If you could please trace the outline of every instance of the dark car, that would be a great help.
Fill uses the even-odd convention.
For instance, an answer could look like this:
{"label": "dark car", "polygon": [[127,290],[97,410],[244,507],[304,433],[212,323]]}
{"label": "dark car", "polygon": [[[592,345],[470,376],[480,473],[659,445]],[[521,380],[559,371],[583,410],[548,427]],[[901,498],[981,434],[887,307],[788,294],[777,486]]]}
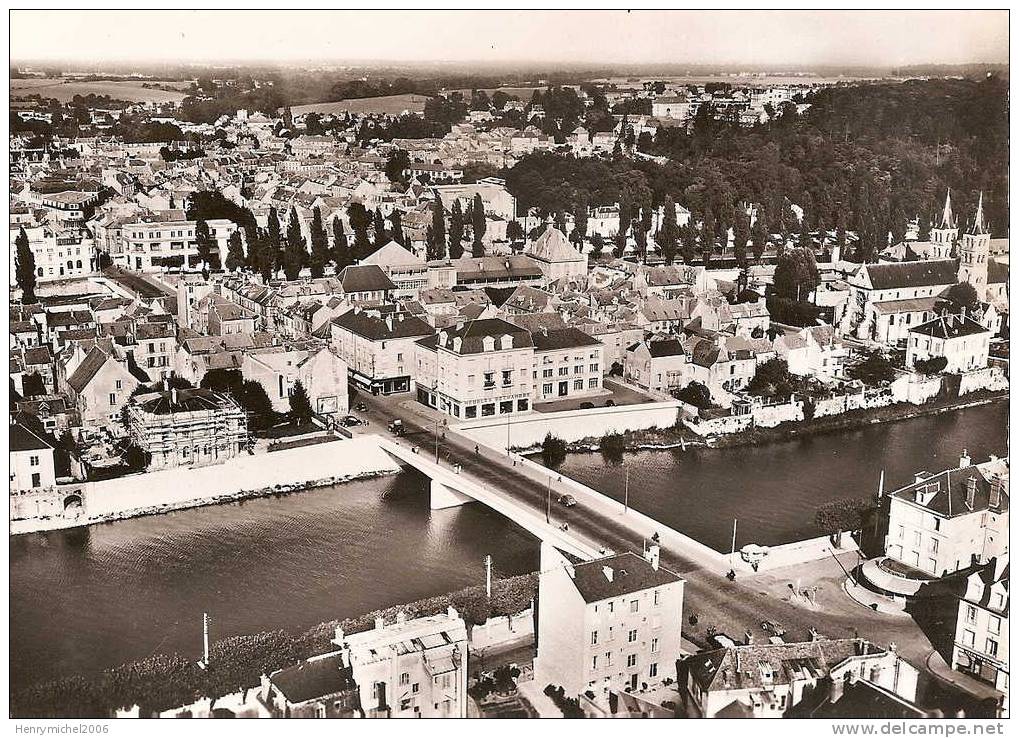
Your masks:
{"label": "dark car", "polygon": [[584,401],[586,402],[582,402],[579,406],[580,409],[593,409],[595,404],[589,401]]}
{"label": "dark car", "polygon": [[367,412],[368,409],[366,404],[362,402],[355,407],[356,412]]}
{"label": "dark car", "polygon": [[404,426],[401,420],[397,419],[392,421],[388,426],[388,430],[392,433],[397,436],[403,436],[405,432]]}
{"label": "dark car", "polygon": [[558,502],[565,507],[574,507],[577,503],[576,499],[570,494],[564,494],[558,497]]}
{"label": "dark car", "polygon": [[607,407],[611,407],[616,405],[615,401],[613,399],[610,399],[606,400],[605,405]]}
{"label": "dark car", "polygon": [[353,415],[347,415],[341,420],[342,424],[346,427],[352,427],[364,425],[367,425],[367,421],[365,421]]}

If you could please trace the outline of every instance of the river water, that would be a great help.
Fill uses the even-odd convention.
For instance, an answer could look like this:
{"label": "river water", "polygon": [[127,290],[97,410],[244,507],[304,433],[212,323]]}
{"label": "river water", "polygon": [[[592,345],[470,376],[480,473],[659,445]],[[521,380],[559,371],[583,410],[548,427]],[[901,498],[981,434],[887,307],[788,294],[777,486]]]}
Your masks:
{"label": "river water", "polygon": [[[430,512],[427,479],[411,471],[396,476],[321,489],[281,498],[260,499],[63,531],[14,537],[10,541],[11,679],[13,688],[62,674],[93,671],[160,652],[200,655],[202,611],[211,612],[213,638],[277,628],[298,632],[319,623],[484,582],[483,556],[493,554],[497,577],[537,570],[537,540],[480,504]],[[883,467],[888,489],[908,481],[917,469],[937,470],[957,463],[960,450],[968,447],[975,461],[1006,451],[1007,404],[1001,404],[758,447],[627,454],[621,466],[592,453],[570,457],[561,471],[622,500],[629,468],[629,504],[720,550],[728,550],[733,517],[739,517],[739,546],[752,541],[771,545],[819,534],[812,525],[815,506],[828,499],[874,494]]]}

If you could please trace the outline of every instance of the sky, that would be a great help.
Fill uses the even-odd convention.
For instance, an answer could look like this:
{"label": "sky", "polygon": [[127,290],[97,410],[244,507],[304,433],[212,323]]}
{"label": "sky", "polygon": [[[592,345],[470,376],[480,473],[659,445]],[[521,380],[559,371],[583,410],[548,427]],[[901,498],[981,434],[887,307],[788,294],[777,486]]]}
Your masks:
{"label": "sky", "polygon": [[495,10],[481,11],[58,11],[12,10],[10,17],[11,60],[216,62],[235,61],[359,60],[484,62],[493,64],[523,62],[734,64],[783,72],[806,65],[895,66],[930,63],[1006,63],[1008,59],[1008,11],[577,11]]}

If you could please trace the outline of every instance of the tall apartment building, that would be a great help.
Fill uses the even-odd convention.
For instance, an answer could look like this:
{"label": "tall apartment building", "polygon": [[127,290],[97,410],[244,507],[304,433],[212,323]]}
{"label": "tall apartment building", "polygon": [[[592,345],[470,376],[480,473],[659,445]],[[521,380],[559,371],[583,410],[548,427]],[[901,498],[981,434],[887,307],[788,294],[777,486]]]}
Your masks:
{"label": "tall apartment building", "polygon": [[[195,233],[197,222],[180,218],[164,219],[161,214],[141,218],[123,225],[120,248],[110,255],[114,263],[140,271],[159,271],[164,268],[173,268],[197,266],[200,260]],[[207,222],[211,236],[215,239],[218,251],[222,259],[227,252],[229,238],[238,226],[228,219],[212,219]]]}
{"label": "tall apartment building", "polygon": [[540,329],[532,334],[534,349],[533,377],[535,403],[594,395],[601,392],[604,360],[602,343],[579,329],[571,327],[557,330]]}
{"label": "tall apartment building", "polygon": [[[68,231],[58,232],[47,226],[24,228],[35,262],[37,282],[83,277],[95,273],[97,265],[96,251],[93,239],[89,238],[81,231]],[[20,228],[10,228],[10,281],[14,284],[16,248],[15,242],[20,233]]]}
{"label": "tall apartment building", "polygon": [[567,696],[577,696],[589,691],[595,693],[595,701],[601,702],[612,692],[639,691],[661,684],[664,679],[676,679],[675,666],[680,654],[684,582],[679,576],[660,565],[658,544],[652,542],[644,557],[628,552],[581,563],[574,563],[548,543],[542,545],[538,611],[537,655],[534,670],[536,684],[562,686]]}
{"label": "tall apartment building", "polygon": [[981,679],[1007,695],[1009,679],[1009,561],[1007,555],[993,559],[967,577],[965,590],[960,599],[952,661],[953,668]]}
{"label": "tall apartment building", "polygon": [[230,395],[203,389],[174,390],[138,395],[127,406],[128,432],[133,442],[149,455],[148,470],[155,470],[183,466],[196,466],[220,463],[241,454],[247,443],[247,422],[245,413]]}

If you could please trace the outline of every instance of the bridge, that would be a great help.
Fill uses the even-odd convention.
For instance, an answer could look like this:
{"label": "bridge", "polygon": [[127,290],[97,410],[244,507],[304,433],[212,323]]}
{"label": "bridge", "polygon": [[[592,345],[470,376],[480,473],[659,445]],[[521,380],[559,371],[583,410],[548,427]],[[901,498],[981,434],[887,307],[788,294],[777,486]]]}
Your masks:
{"label": "bridge", "polygon": [[414,446],[406,445],[378,435],[378,445],[401,465],[412,467],[430,478],[430,509],[443,509],[475,501],[480,502],[509,519],[539,539],[584,560],[591,560],[612,553],[588,538],[570,530],[568,526],[564,531],[561,523],[554,522],[549,509],[555,503],[548,489],[546,515],[537,514],[531,506],[522,503],[491,485],[484,484],[456,465],[450,467],[437,463],[422,449],[419,453]]}

